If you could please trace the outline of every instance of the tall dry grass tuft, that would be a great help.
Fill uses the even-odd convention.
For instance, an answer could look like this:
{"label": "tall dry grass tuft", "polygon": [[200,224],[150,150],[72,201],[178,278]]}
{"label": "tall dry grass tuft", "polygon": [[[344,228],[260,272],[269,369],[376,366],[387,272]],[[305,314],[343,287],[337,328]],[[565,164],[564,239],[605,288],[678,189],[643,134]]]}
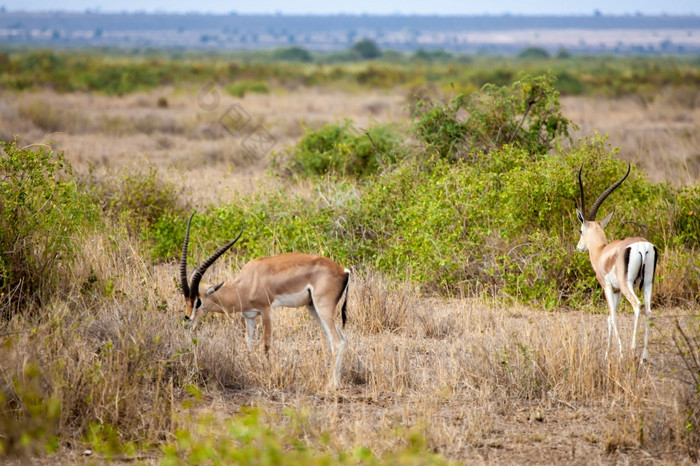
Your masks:
{"label": "tall dry grass tuft", "polygon": [[393,333],[410,330],[415,327],[415,319],[419,296],[416,290],[408,283],[396,286],[381,274],[370,269],[365,269],[352,274],[352,279],[350,287],[349,305],[354,319],[353,325],[356,330],[366,334]]}

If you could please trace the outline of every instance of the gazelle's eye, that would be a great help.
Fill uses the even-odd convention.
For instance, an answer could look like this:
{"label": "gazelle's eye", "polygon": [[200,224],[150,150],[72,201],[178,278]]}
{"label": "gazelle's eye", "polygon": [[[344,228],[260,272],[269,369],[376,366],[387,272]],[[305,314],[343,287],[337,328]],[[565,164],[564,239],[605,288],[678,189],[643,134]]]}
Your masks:
{"label": "gazelle's eye", "polygon": [[202,302],[200,298],[196,298],[194,305],[194,308],[195,310],[200,308],[202,304]]}

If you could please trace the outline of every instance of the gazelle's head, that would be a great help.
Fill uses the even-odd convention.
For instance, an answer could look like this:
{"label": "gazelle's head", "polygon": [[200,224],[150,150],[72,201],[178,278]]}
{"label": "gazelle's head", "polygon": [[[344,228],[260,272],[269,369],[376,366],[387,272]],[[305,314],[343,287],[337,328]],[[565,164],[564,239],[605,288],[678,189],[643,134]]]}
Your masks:
{"label": "gazelle's head", "polygon": [[616,188],[620,186],[630,173],[631,164],[628,164],[628,169],[626,174],[619,180],[605,190],[597,199],[586,217],[585,200],[582,178],[582,171],[583,165],[579,168],[578,176],[581,199],[580,202],[580,208],[576,208],[577,217],[581,224],[581,235],[577,247],[580,252],[588,251],[593,243],[605,245],[607,241],[603,230],[609,222],[614,214],[614,210],[609,214],[600,222],[595,220],[597,212],[603,202]]}
{"label": "gazelle's head", "polygon": [[196,322],[199,317],[205,315],[213,304],[212,299],[213,295],[220,289],[224,282],[214,286],[207,286],[200,283],[202,276],[210,266],[240,238],[242,230],[236,238],[219,249],[198,267],[194,271],[189,282],[187,276],[187,255],[191,221],[194,215],[194,211],[188,221],[183,247],[180,265],[180,272],[181,288],[185,299],[186,309],[184,319],[188,327],[193,324],[196,326]]}

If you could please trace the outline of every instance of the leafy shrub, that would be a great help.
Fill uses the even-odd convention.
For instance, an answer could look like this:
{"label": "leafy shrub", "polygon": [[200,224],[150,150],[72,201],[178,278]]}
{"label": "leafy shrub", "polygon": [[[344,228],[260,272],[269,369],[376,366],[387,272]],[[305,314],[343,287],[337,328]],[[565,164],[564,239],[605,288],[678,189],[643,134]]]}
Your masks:
{"label": "leafy shrub", "polygon": [[381,54],[381,50],[375,42],[370,39],[362,39],[354,44],[351,48],[351,51],[356,54],[363,59],[371,59],[378,58]]}
{"label": "leafy shrub", "polygon": [[402,136],[395,125],[389,124],[373,126],[364,132],[351,125],[351,120],[346,120],[341,124],[327,124],[317,130],[311,130],[306,133],[295,147],[291,156],[292,170],[308,175],[317,175],[329,173],[333,173],[342,175],[363,176],[377,171],[383,167],[392,165],[405,156],[405,151],[401,149]]}
{"label": "leafy shrub", "polygon": [[678,194],[676,198],[678,213],[676,220],[675,228],[680,240],[689,247],[700,247],[700,184],[693,186],[688,186],[682,189]]}
{"label": "leafy shrub", "polygon": [[373,88],[378,87],[382,87],[387,88],[398,85],[407,81],[407,73],[398,67],[386,66],[379,66],[371,65],[364,69],[356,72],[355,77],[355,81],[360,84],[365,86],[369,86]]}
{"label": "leafy shrub", "polygon": [[18,304],[28,300],[43,300],[56,290],[61,278],[58,273],[61,268],[70,264],[75,252],[73,235],[94,218],[95,209],[88,199],[79,192],[74,181],[70,179],[71,167],[64,159],[62,153],[54,153],[45,146],[31,147],[20,147],[14,142],[0,142],[1,151],[0,156],[0,293],[9,296],[14,295]]}
{"label": "leafy shrub", "polygon": [[557,92],[554,88],[555,79],[551,74],[536,77],[525,76],[511,86],[498,87],[488,84],[479,92],[469,96],[459,95],[447,104],[418,101],[413,110],[415,134],[425,143],[428,152],[448,159],[466,159],[477,157],[508,145],[519,147],[536,157],[549,151],[558,139],[569,136],[570,121],[562,115]]}
{"label": "leafy shrub", "polygon": [[412,56],[413,60],[419,60],[428,62],[439,61],[446,61],[453,58],[452,54],[441,49],[435,50],[428,50],[420,48],[414,52]]}
{"label": "leafy shrub", "polygon": [[246,80],[242,80],[231,84],[227,85],[225,89],[230,94],[235,97],[241,98],[247,93],[267,94],[271,91],[268,86],[265,82],[259,81]]}
{"label": "leafy shrub", "polygon": [[274,59],[286,61],[305,62],[311,62],[313,59],[311,53],[307,50],[303,48],[299,47],[291,47],[287,48],[283,48],[275,50],[272,55]]}
{"label": "leafy shrub", "polygon": [[583,94],[586,89],[585,85],[581,81],[577,76],[566,71],[561,72],[557,73],[556,87],[559,92],[566,95],[579,95]]}
{"label": "leafy shrub", "polygon": [[541,48],[537,47],[528,47],[520,52],[518,55],[518,58],[525,59],[546,59],[550,57],[550,54],[545,50]]}

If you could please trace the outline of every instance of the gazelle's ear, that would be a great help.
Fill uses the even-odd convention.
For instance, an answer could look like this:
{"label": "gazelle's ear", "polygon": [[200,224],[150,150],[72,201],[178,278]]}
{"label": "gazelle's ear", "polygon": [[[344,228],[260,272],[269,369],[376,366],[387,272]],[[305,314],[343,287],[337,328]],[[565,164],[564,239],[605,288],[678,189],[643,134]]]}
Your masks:
{"label": "gazelle's ear", "polygon": [[585,222],[583,215],[579,209],[577,207],[576,211],[577,217],[580,222],[583,223]]}
{"label": "gazelle's ear", "polygon": [[217,285],[209,287],[206,292],[206,296],[209,296],[214,293],[220,289],[224,282],[222,282]]}
{"label": "gazelle's ear", "polygon": [[602,220],[601,225],[604,229],[605,228],[612,218],[615,211],[614,210],[609,214]]}

